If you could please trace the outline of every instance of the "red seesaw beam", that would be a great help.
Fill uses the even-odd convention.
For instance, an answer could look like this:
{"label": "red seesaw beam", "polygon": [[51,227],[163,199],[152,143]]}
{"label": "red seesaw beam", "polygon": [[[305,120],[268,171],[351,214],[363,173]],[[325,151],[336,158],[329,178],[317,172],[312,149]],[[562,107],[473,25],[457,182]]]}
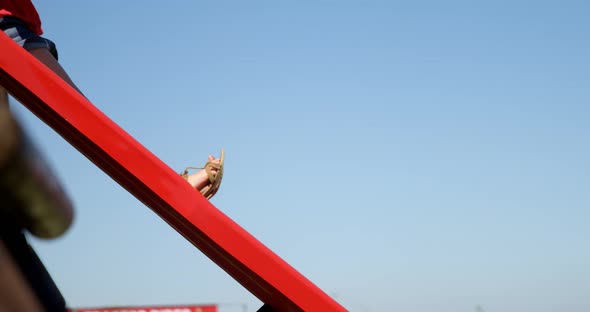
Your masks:
{"label": "red seesaw beam", "polygon": [[245,230],[215,207],[189,185],[186,181],[55,74],[0,31],[0,84],[19,101],[124,188],[150,208],[218,265],[263,302],[277,311],[346,311],[343,307]]}

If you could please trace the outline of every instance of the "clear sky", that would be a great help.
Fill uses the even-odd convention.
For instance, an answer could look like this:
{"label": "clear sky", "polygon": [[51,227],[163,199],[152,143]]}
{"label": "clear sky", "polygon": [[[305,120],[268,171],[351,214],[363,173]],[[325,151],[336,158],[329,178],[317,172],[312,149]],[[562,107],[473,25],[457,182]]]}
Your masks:
{"label": "clear sky", "polygon": [[[223,186],[212,202],[351,311],[472,311],[480,304],[486,312],[555,311],[581,312],[590,310],[590,197],[589,140],[590,134],[590,1],[348,1],[344,0],[252,1],[118,1],[36,0],[46,34],[58,44],[62,64],[95,105],[178,172],[188,165],[203,165],[207,155],[226,148],[227,160]],[[61,238],[54,241],[32,241],[71,306],[201,303],[240,303],[253,312],[262,304],[155,215],[23,108],[15,109],[62,180],[77,208],[76,224]],[[239,311],[238,306],[224,305],[222,311]]]}

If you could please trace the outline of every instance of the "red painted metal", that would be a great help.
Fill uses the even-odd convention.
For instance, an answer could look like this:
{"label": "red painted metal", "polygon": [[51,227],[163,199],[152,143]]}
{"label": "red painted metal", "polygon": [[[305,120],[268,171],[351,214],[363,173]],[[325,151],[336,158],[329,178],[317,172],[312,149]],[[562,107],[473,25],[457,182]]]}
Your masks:
{"label": "red painted metal", "polygon": [[213,261],[262,301],[268,304],[276,311],[346,311],[343,307],[245,230],[215,207],[195,190],[175,172],[51,71],[0,31],[0,83],[18,100],[124,188],[144,203]]}

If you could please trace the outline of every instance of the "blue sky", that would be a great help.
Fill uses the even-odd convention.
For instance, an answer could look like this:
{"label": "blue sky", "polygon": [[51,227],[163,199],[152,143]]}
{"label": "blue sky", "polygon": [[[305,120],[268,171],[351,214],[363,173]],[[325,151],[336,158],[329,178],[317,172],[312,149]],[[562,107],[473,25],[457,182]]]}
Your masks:
{"label": "blue sky", "polygon": [[[94,104],[178,172],[186,166],[203,164],[207,154],[226,148],[227,160],[223,186],[212,202],[351,311],[472,311],[479,304],[487,311],[588,311],[590,307],[589,197],[590,69],[588,2],[582,1],[291,1],[36,1],[47,36],[58,44],[61,63]],[[221,311],[240,311],[229,303],[247,304],[252,312],[262,304],[150,211],[22,107],[15,109],[61,178],[77,208],[76,224],[58,241],[32,241],[71,306],[201,303],[224,303]]]}

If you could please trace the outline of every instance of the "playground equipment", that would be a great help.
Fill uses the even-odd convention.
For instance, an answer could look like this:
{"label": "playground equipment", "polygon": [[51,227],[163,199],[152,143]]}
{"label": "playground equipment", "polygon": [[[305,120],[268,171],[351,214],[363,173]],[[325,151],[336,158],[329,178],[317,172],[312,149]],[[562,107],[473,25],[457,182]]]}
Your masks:
{"label": "playground equipment", "polygon": [[[265,304],[259,311],[346,311],[343,307],[245,230],[225,215],[191,187],[186,181],[100,111],[90,102],[3,33],[0,33],[0,84],[14,97],[120,185],[150,208],[173,228]],[[19,169],[21,175],[31,175],[37,177],[34,181],[26,184],[25,189],[31,194],[36,194],[42,199],[35,210],[26,195],[8,199],[1,205],[14,208],[40,212],[46,217],[32,218],[24,226],[35,235],[47,238],[55,237],[65,230],[71,221],[71,209],[66,198],[50,174],[38,176],[50,168],[42,162],[34,162],[41,156],[30,148],[22,148],[16,152],[20,159],[27,159]],[[52,285],[51,279],[44,268],[31,249],[19,256],[32,260],[33,265],[45,278],[34,277]],[[36,288],[32,287],[39,305],[45,305]],[[10,193],[16,191],[5,184],[1,192]],[[21,276],[21,281],[31,282],[30,276]],[[5,117],[6,122],[18,125],[12,118]],[[62,297],[57,290],[50,298]],[[22,136],[14,140],[27,142]],[[7,233],[0,243],[6,244]]]}

